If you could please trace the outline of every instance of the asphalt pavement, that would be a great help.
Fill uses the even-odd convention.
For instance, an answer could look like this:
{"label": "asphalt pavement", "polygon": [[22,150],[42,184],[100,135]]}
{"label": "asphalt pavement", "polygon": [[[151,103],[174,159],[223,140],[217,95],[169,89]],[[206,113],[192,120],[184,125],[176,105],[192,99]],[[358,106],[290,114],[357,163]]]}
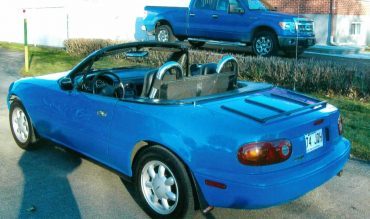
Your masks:
{"label": "asphalt pavement", "polygon": [[[10,52],[0,49],[0,200],[0,218],[148,218],[131,196],[133,188],[128,184],[124,184],[118,176],[103,168],[80,157],[75,153],[65,150],[45,141],[39,143],[37,149],[26,152],[17,147],[10,132],[8,118],[8,111],[5,101],[7,90],[11,82],[19,78],[18,73],[22,65],[23,58],[22,54],[15,52]],[[358,161],[352,160],[345,166],[343,177],[335,177],[327,183],[297,200],[287,204],[267,209],[252,210],[215,209],[207,218],[370,218],[370,164]],[[198,212],[194,218],[203,218],[204,216]]]}

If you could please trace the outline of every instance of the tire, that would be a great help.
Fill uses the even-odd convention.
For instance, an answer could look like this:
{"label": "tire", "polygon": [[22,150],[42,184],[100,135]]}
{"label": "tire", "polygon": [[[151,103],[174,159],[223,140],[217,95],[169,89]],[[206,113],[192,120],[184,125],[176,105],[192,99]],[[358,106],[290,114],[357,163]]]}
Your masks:
{"label": "tire", "polygon": [[189,43],[192,47],[197,48],[201,47],[205,45],[205,42],[197,41],[189,41]]}
{"label": "tire", "polygon": [[256,33],[252,41],[252,45],[253,53],[258,56],[267,57],[277,55],[279,48],[278,41],[276,36],[273,32],[269,31],[261,31],[257,33]]}
{"label": "tire", "polygon": [[[134,182],[139,204],[147,214],[154,218],[172,218],[191,217],[194,212],[194,200],[191,182],[185,167],[179,159],[168,150],[158,145],[154,145],[146,149],[139,154],[134,166]],[[162,175],[160,169],[164,170]],[[169,206],[166,210],[165,206]]]}
{"label": "tire", "polygon": [[294,48],[294,50],[284,50],[284,54],[288,57],[292,58],[296,57],[296,51],[297,53],[297,57],[298,57],[304,53],[304,49],[298,49],[298,50],[297,52]]}
{"label": "tire", "polygon": [[170,26],[166,25],[161,25],[156,28],[156,30],[155,37],[156,41],[161,42],[172,42],[176,41],[176,37],[173,34],[173,32]]}
{"label": "tire", "polygon": [[15,100],[11,103],[10,107],[9,116],[9,121],[12,134],[15,141],[19,147],[25,150],[28,150],[33,148],[35,142],[38,140],[35,134],[33,126],[31,122],[31,120],[22,104],[19,100]]}

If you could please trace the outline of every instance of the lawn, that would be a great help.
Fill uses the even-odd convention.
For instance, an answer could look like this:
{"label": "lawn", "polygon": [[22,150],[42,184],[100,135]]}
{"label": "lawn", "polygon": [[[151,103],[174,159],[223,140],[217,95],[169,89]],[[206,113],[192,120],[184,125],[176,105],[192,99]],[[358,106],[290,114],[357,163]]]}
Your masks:
{"label": "lawn", "polygon": [[[75,57],[71,56],[64,51],[64,49],[45,47],[38,47],[30,46],[29,51],[30,69],[28,73],[24,72],[24,67],[20,72],[25,76],[30,76],[41,75],[46,73],[59,72],[70,70],[74,66],[82,60],[82,57]],[[15,51],[24,51],[24,48],[22,44],[10,43],[0,42],[0,48],[4,48]]]}
{"label": "lawn", "polygon": [[[336,96],[330,98],[320,94],[311,94],[328,101],[339,108],[344,118],[344,136],[352,141],[352,155],[358,158],[365,160],[370,161],[370,103],[357,100],[353,100],[346,97]],[[31,60],[30,71],[26,74],[23,69],[21,73],[25,76],[40,75],[52,72],[58,72],[70,70],[75,65],[83,58],[81,57],[74,57],[69,55],[62,49],[39,47],[30,47]],[[12,50],[23,51],[23,46],[20,44],[6,43],[0,42],[0,48],[4,48]]]}

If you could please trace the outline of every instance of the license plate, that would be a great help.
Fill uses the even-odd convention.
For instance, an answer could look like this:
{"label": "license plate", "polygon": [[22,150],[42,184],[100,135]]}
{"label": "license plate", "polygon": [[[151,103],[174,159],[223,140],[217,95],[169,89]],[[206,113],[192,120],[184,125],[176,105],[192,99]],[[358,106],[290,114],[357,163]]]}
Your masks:
{"label": "license plate", "polygon": [[315,131],[311,133],[305,135],[306,147],[306,153],[309,153],[323,146],[323,133],[322,129]]}

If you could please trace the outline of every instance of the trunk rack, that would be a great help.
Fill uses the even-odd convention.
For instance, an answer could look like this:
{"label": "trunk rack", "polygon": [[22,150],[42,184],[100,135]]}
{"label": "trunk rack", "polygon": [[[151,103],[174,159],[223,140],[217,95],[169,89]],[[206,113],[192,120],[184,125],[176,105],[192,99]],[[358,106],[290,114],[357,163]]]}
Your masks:
{"label": "trunk rack", "polygon": [[[294,98],[284,95],[273,93],[269,95],[292,102],[303,106],[303,107],[289,111],[285,111],[281,109],[263,103],[248,99],[243,100],[247,103],[257,105],[278,113],[277,115],[270,116],[263,118],[259,118],[251,114],[245,113],[223,105],[221,108],[228,111],[245,117],[251,119],[260,123],[266,123],[272,120],[298,113],[306,113],[323,109],[327,106],[327,102],[308,97],[304,95],[295,93],[288,91],[287,94],[292,94],[295,96],[306,100],[306,101]],[[308,103],[307,100],[314,103]]]}

